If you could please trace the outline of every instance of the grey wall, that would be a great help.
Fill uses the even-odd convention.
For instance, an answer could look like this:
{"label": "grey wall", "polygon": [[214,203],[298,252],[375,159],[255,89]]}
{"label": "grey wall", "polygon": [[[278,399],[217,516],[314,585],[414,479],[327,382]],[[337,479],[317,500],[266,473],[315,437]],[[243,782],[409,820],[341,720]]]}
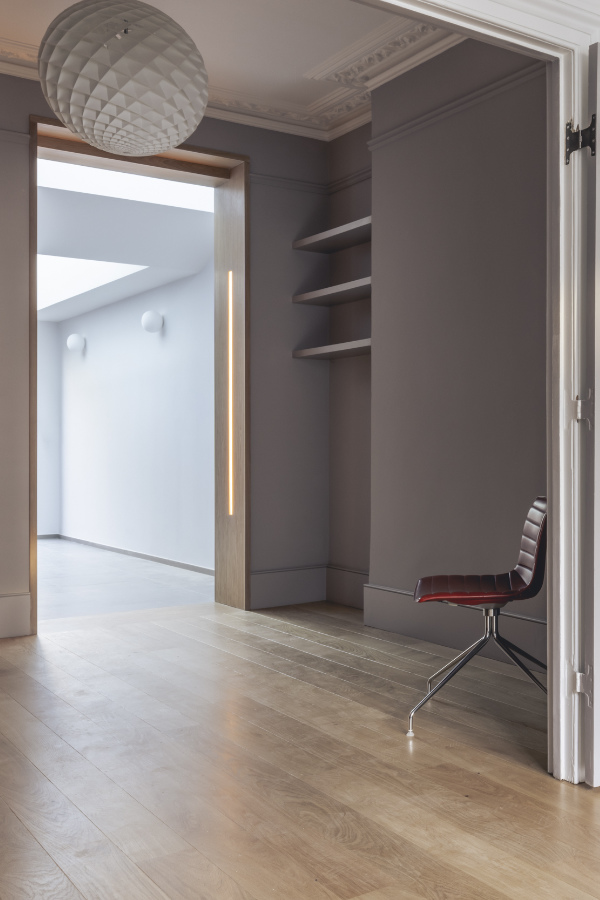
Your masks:
{"label": "grey wall", "polygon": [[[328,367],[316,368],[291,359],[291,349],[328,337],[326,312],[293,308],[290,297],[325,274],[323,261],[315,255],[293,253],[291,241],[326,226],[327,146],[321,142],[206,118],[189,142],[199,147],[250,155],[251,253],[251,457],[252,524],[251,549],[253,606],[324,598],[328,553]],[[30,114],[50,115],[37,82],[0,75],[0,184],[3,198],[12,215],[3,217],[0,248],[3,277],[0,371],[0,404],[4,426],[0,439],[0,634],[26,632],[29,611],[28,546],[28,138]]]}
{"label": "grey wall", "polygon": [[290,248],[293,240],[326,226],[326,208],[323,202],[328,177],[326,145],[322,142],[206,118],[189,142],[199,146],[246,154],[250,157],[250,266],[251,288],[250,317],[251,345],[251,600],[253,608],[324,599],[329,526],[328,491],[328,377],[326,368],[307,366],[291,357],[291,350],[327,339],[327,312],[301,309],[291,304],[291,296],[321,281],[326,264],[315,254],[300,254]]}
{"label": "grey wall", "polygon": [[[328,433],[329,387],[327,366],[291,358],[293,348],[324,344],[328,338],[327,310],[294,306],[290,297],[316,282],[326,280],[326,261],[313,254],[303,254],[291,249],[292,240],[313,230],[312,218],[322,205],[322,195],[256,183],[251,185],[251,242],[252,288],[251,315],[251,530],[252,602],[271,605],[325,599],[325,567],[328,557]],[[290,571],[277,573],[270,570],[283,568]]]}
{"label": "grey wall", "polygon": [[38,375],[37,380],[38,398],[37,473],[38,493],[37,528],[40,535],[59,534],[61,530],[62,488],[62,361],[60,328],[58,324],[51,322],[38,322]]}
{"label": "grey wall", "polygon": [[[419,577],[434,573],[504,572],[515,565],[523,521],[533,497],[546,493],[545,440],[546,255],[545,82],[543,66],[532,73],[532,61],[492,47],[467,41],[373,92],[373,347],[371,584],[412,592]],[[434,604],[419,607],[401,594],[365,588],[365,618],[367,623],[457,647],[464,647],[481,632],[480,614]],[[545,627],[506,622],[505,631],[542,655],[545,651]],[[545,592],[511,611],[545,618]],[[528,68],[531,77],[516,77]]]}
{"label": "grey wall", "polygon": [[[357,607],[363,606],[363,584],[368,580],[370,537],[370,442],[371,365],[369,356],[333,360],[329,363],[330,381],[330,419],[329,426],[330,448],[330,537],[327,600]],[[329,146],[329,224],[333,227],[371,214],[371,159],[367,144],[372,133],[369,124],[335,140]],[[364,300],[331,308],[330,316],[330,340],[335,342],[371,336],[371,301]],[[332,285],[371,275],[371,244],[366,244],[330,255],[330,278]]]}
{"label": "grey wall", "polygon": [[[436,571],[499,570],[513,565],[522,520],[532,496],[545,490],[544,456],[545,96],[543,76],[487,94],[485,88],[510,78],[532,62],[488,46],[466,42],[374,92],[373,137],[382,141],[373,147],[373,409],[370,583],[411,591],[418,576]],[[293,307],[290,296],[367,265],[361,254],[328,263],[316,254],[292,252],[291,240],[368,211],[368,179],[353,176],[369,168],[362,135],[332,145],[206,118],[190,141],[198,147],[248,154],[251,161],[251,380],[252,602],[255,607],[324,597],[327,562],[367,570],[367,444],[368,392],[366,371],[336,381],[342,366],[291,359],[291,350],[369,326],[363,309],[330,317],[326,310]],[[27,373],[27,138],[29,113],[49,114],[37,83],[0,75],[0,180],[11,214],[2,223],[3,304],[0,400],[5,424],[0,441],[0,605],[0,635],[14,630],[28,602]],[[366,590],[367,614],[381,625],[463,646],[468,638],[467,616],[477,632],[476,614],[442,608],[416,611],[397,594]],[[347,444],[354,452],[332,476],[330,505],[329,474]],[[486,96],[460,110],[461,99],[476,90]],[[430,115],[429,125],[411,133],[407,123]],[[439,105],[456,103],[443,117],[435,117]],[[529,604],[528,611],[542,612],[544,599]],[[514,134],[527,134],[515,154]],[[329,196],[329,180],[338,190]]]}
{"label": "grey wall", "polygon": [[28,189],[29,170],[28,139],[26,134],[1,131],[6,127],[0,116],[0,194],[4,214],[0,218],[0,309],[2,315],[0,333],[0,495],[0,637],[28,634],[30,626],[29,565],[29,361],[28,265],[29,246]]}

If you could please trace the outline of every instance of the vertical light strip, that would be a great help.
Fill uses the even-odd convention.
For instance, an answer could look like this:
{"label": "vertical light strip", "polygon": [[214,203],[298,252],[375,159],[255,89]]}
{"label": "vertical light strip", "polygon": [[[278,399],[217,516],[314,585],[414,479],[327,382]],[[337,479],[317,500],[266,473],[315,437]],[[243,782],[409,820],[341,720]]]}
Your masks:
{"label": "vertical light strip", "polygon": [[233,272],[229,270],[228,275],[228,462],[229,484],[229,515],[233,515],[233,493],[234,489],[233,482]]}

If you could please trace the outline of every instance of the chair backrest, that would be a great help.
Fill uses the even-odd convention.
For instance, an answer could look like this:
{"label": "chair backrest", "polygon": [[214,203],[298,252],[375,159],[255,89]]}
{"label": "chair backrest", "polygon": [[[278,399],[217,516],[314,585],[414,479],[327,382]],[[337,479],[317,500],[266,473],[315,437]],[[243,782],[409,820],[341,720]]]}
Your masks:
{"label": "chair backrest", "polygon": [[522,594],[523,599],[535,596],[540,590],[544,582],[547,538],[547,497],[537,497],[529,511],[524,525],[518,561],[514,570],[528,587]]}

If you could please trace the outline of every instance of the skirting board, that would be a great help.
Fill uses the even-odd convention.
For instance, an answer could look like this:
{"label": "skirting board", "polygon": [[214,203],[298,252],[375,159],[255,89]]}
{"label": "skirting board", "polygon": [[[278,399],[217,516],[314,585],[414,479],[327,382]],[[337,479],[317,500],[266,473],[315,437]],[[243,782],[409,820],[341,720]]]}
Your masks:
{"label": "skirting board", "polygon": [[251,609],[261,609],[312,602],[325,601],[326,597],[326,566],[317,567],[279,570],[251,573]]}
{"label": "skirting board", "polygon": [[368,580],[368,574],[336,567],[327,567],[327,601],[363,610],[364,585]]}
{"label": "skirting board", "polygon": [[[378,629],[398,633],[462,651],[484,634],[483,612],[467,610],[436,602],[416,604],[411,596],[372,586],[364,585],[364,624]],[[503,617],[500,612],[500,633],[525,650],[545,662],[546,658],[546,628],[536,623]],[[496,645],[490,642],[481,654],[505,662],[509,662]]]}
{"label": "skirting board", "polygon": [[7,638],[25,636],[31,634],[30,623],[30,616],[31,598],[29,593],[5,595],[0,595],[0,638]]}
{"label": "skirting board", "polygon": [[167,565],[214,576],[214,569],[206,568],[168,559],[119,548],[86,540],[63,535],[38,535],[38,539],[54,537],[67,541],[73,542],[105,550]]}

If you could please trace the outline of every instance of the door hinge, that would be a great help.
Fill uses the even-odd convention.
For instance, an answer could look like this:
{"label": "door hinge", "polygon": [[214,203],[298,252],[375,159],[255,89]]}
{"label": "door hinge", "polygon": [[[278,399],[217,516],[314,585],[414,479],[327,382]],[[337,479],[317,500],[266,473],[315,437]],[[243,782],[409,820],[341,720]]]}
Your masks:
{"label": "door hinge", "polygon": [[591,430],[594,422],[594,410],[593,393],[591,389],[588,389],[588,397],[582,400],[579,395],[576,396],[575,401],[575,418],[578,423],[584,422],[587,423],[588,429]]}
{"label": "door hinge", "polygon": [[585,673],[579,672],[575,672],[575,681],[574,692],[584,694],[587,699],[587,703],[589,707],[593,707],[593,667],[588,665],[587,664]]}
{"label": "door hinge", "polygon": [[585,129],[574,129],[573,121],[568,122],[566,126],[566,141],[565,164],[569,166],[571,154],[586,147],[590,148],[592,157],[596,155],[596,114],[592,115],[591,124]]}

